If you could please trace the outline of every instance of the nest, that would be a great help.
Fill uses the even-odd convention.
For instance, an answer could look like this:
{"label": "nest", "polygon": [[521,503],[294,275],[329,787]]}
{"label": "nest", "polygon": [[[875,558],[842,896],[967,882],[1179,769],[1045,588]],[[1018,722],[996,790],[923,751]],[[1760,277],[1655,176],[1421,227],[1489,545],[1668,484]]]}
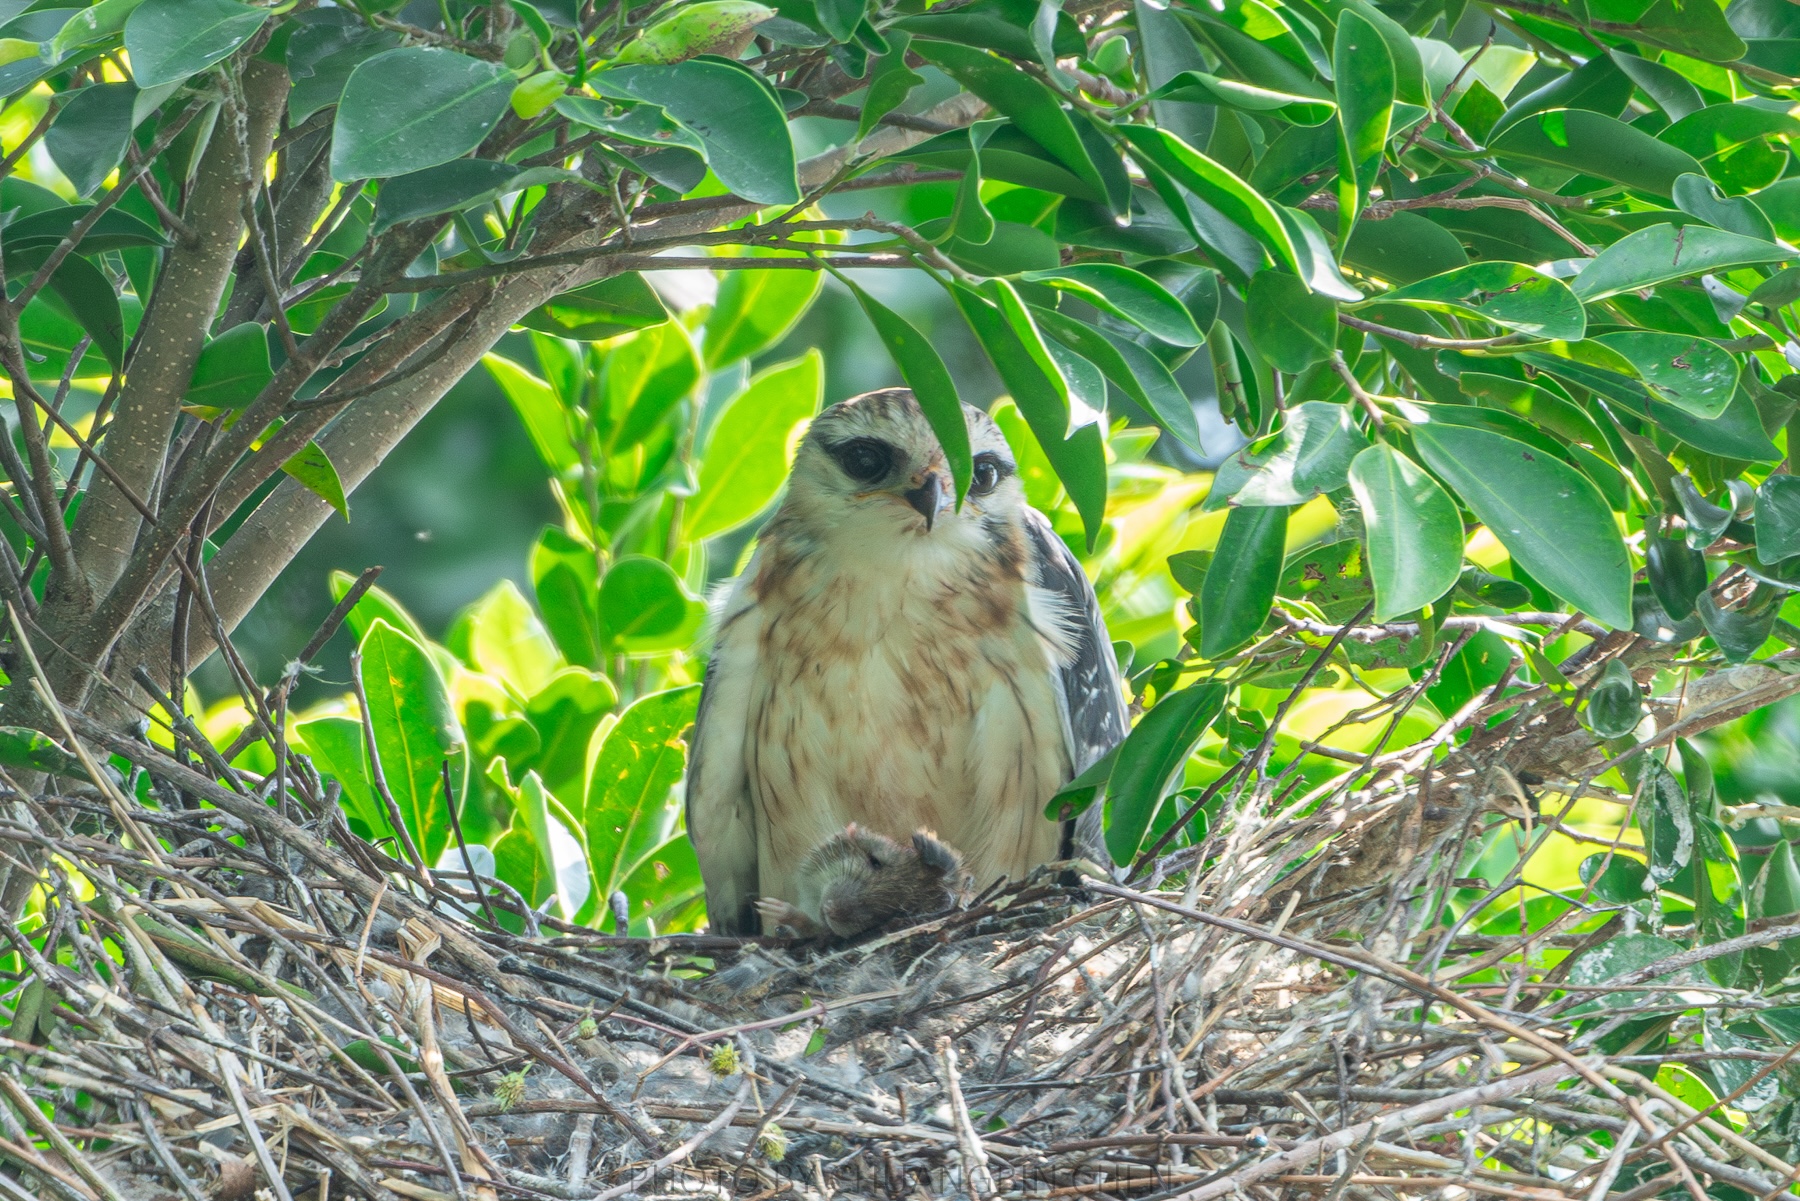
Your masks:
{"label": "nest", "polygon": [[76,719],[82,739],[133,760],[173,802],[154,811],[103,778],[53,794],[18,792],[0,846],[13,861],[43,863],[39,927],[2,931],[25,964],[0,1075],[0,1194],[74,1201],[333,1201],[337,1198],[596,1201],[653,1196],[1085,1197],[1373,1197],[1636,1198],[1725,1186],[1761,1198],[1796,1178],[1789,1163],[1655,1084],[1662,1057],[1594,1054],[1590,1028],[1689,1008],[1692,998],[1660,983],[1671,964],[1608,982],[1599,1019],[1566,971],[1616,929],[1475,938],[1408,902],[1456,862],[1419,845],[1422,821],[1450,830],[1476,816],[1387,809],[1415,852],[1383,887],[1348,894],[1325,887],[1361,859],[1315,855],[1310,873],[1291,866],[1347,826],[1343,812],[1236,824],[1133,881],[1091,869],[1073,886],[1070,868],[977,898],[969,907],[835,948],[701,936],[625,939],[548,921],[534,938],[492,927],[472,895],[357,840],[330,809],[305,821],[198,774],[159,750]]}

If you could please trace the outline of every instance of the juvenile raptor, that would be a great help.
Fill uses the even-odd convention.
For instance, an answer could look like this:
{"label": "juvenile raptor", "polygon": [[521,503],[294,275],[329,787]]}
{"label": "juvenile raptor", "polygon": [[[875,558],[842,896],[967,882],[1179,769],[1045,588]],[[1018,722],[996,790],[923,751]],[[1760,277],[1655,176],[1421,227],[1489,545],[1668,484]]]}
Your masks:
{"label": "juvenile raptor", "polygon": [[[1042,815],[1050,796],[1124,737],[1126,714],[1114,654],[1091,586],[1044,516],[1027,505],[1012,452],[991,418],[964,405],[974,464],[971,488],[959,512],[943,450],[909,390],[887,388],[834,405],[817,417],[799,447],[785,497],[715,616],[715,637],[693,738],[686,807],[715,933],[755,933],[759,897],[796,903],[795,873],[808,853],[851,823],[902,841],[924,826],[961,852],[978,890],[1002,876],[1014,879],[1069,852],[1074,834]],[[1084,823],[1082,843],[1097,842]]]}

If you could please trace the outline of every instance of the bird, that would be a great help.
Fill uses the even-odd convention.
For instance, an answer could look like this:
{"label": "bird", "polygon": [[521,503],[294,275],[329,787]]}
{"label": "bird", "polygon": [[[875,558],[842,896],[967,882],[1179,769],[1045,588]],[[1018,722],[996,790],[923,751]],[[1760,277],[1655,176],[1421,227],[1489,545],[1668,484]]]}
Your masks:
{"label": "bird", "polygon": [[1127,716],[1116,658],[1092,586],[1046,517],[1027,503],[1016,458],[993,418],[972,405],[961,406],[973,460],[967,496],[959,507],[946,455],[911,390],[891,387],[852,397],[819,413],[799,443],[783,495],[742,574],[720,589],[690,751],[684,816],[704,885],[710,930],[732,936],[759,932],[759,899],[798,904],[797,878],[808,853],[852,824],[902,843],[923,826],[960,851],[977,890],[1099,846],[1099,813],[1090,810],[1076,823],[1047,819],[1044,807],[1063,785],[1109,752],[1126,734]]}

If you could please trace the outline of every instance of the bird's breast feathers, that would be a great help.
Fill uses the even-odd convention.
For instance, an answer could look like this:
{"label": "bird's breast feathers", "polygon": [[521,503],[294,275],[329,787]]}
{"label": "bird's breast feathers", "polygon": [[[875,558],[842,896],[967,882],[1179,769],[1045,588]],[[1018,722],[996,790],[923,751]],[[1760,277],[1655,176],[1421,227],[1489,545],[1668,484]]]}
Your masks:
{"label": "bird's breast feathers", "polygon": [[923,825],[963,851],[980,885],[1002,875],[1017,878],[1055,855],[1061,833],[1042,813],[1044,804],[1071,773],[1052,676],[1068,654],[1068,615],[1024,578],[1022,548],[989,546],[978,554],[889,554],[882,564],[844,564],[841,557],[766,539],[722,626],[719,650],[744,667],[745,760],[756,821],[761,894],[791,900],[791,872],[810,849],[852,821],[902,840]]}

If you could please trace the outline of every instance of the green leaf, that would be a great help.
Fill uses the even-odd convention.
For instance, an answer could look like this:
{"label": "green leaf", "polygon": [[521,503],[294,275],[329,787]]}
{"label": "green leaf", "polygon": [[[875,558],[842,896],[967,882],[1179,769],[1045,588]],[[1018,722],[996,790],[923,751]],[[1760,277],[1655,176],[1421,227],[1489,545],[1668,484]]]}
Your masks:
{"label": "green leaf", "polygon": [[401,223],[443,213],[459,211],[481,205],[529,187],[580,180],[575,173],[555,168],[523,168],[507,163],[476,159],[458,159],[388,180],[381,187],[370,232],[374,237]]}
{"label": "green leaf", "polygon": [[[1752,886],[1748,900],[1748,915],[1754,919],[1776,919],[1774,924],[1791,924],[1792,915],[1800,912],[1800,865],[1796,864],[1792,846],[1784,837],[1773,846]],[[1777,945],[1756,948],[1749,955],[1750,960],[1766,982],[1772,983],[1785,977],[1800,960],[1800,939],[1787,939]]]}
{"label": "green leaf", "polygon": [[1109,802],[1105,838],[1108,850],[1115,864],[1128,865],[1135,856],[1152,819],[1205,730],[1222,709],[1227,689],[1211,683],[1192,686],[1164,697],[1139,720],[1119,748],[1107,788]]}
{"label": "green leaf", "polygon": [[40,49],[40,54],[51,62],[62,63],[76,50],[100,44],[121,33],[126,21],[143,0],[100,0],[100,2],[72,14],[46,46]]}
{"label": "green leaf", "polygon": [[1098,538],[1104,521],[1107,492],[1104,449],[1098,422],[1087,424],[1068,434],[1071,415],[1065,383],[1040,338],[1037,347],[1028,347],[1014,323],[995,301],[1012,293],[1009,283],[994,279],[980,292],[960,283],[951,286],[952,297],[987,354],[1080,515],[1090,548]]}
{"label": "green leaf", "polygon": [[1330,297],[1310,290],[1300,278],[1281,272],[1264,270],[1251,278],[1246,301],[1248,333],[1258,352],[1276,369],[1294,375],[1317,363],[1327,362],[1336,350],[1338,323],[1335,303]]}
{"label": "green leaf", "polygon": [[1766,241],[1773,241],[1776,235],[1770,221],[1753,200],[1743,196],[1728,198],[1720,192],[1717,185],[1704,177],[1690,173],[1678,177],[1673,188],[1672,197],[1677,208],[1719,229]]}
{"label": "green leaf", "polygon": [[674,831],[680,807],[675,791],[686,768],[686,746],[681,737],[695,719],[700,690],[697,685],[646,695],[626,709],[598,745],[590,763],[582,816],[595,885],[594,899],[603,903],[647,856],[661,846]]}
{"label": "green leaf", "polygon": [[513,886],[533,909],[539,909],[556,893],[561,917],[570,916],[560,894],[550,824],[553,820],[545,788],[535,772],[528,772],[517,789],[504,788],[504,776],[497,781],[513,800],[513,814],[510,827],[494,846],[495,872],[498,879]]}
{"label": "green leaf", "polygon": [[1489,147],[1499,158],[1575,170],[1659,196],[1669,197],[1680,174],[1701,172],[1701,165],[1690,155],[1610,116],[1581,109],[1562,109],[1530,115],[1507,128]]}
{"label": "green leaf", "polygon": [[209,341],[201,350],[183,404],[226,410],[238,409],[250,404],[274,376],[264,327],[245,321]]}
{"label": "green leaf", "polygon": [[354,68],[343,90],[334,125],[331,167],[333,179],[344,182],[406,174],[453,160],[476,148],[507,111],[514,78],[503,66],[440,48],[402,47],[373,55]]}
{"label": "green leaf", "polygon": [[1603,903],[1625,905],[1644,900],[1647,894],[1644,885],[1648,878],[1647,870],[1641,861],[1619,854],[1609,856],[1603,852],[1588,857],[1579,865],[1578,874],[1583,883],[1590,886],[1592,896]]}
{"label": "green leaf", "polygon": [[333,8],[298,13],[291,19],[295,29],[287,43],[286,62],[292,86],[288,99],[288,117],[291,125],[301,124],[316,113],[338,103],[350,74],[362,61],[396,45],[400,37],[393,32],[371,28],[352,12]]}
{"label": "green leaf", "polygon": [[[428,641],[417,621],[393,595],[378,587],[368,588],[351,611],[347,619],[353,633],[360,641],[378,619],[405,633],[420,645],[428,645]],[[356,577],[346,572],[332,571],[328,578],[329,592],[334,603],[342,601],[356,581]]]}
{"label": "green leaf", "polygon": [[1393,447],[1376,444],[1358,454],[1349,469],[1349,484],[1362,511],[1369,566],[1375,593],[1374,621],[1381,622],[1415,611],[1443,597],[1455,584],[1462,564],[1464,545],[1463,527],[1455,504],[1430,475]]}
{"label": "green leaf", "polygon": [[[10,262],[14,257],[28,251],[42,252],[35,262],[41,264],[45,255],[63,241],[77,223],[89,215],[94,206],[83,204],[48,208],[16,216],[0,234],[10,266],[24,266]],[[86,256],[139,247],[159,247],[167,245],[167,240],[154,228],[138,217],[113,207],[103,213],[77,244],[74,253]]]}
{"label": "green leaf", "polygon": [[137,87],[145,89],[186,79],[225,58],[251,38],[271,15],[268,11],[225,0],[145,0],[131,14],[124,24],[124,43]]}
{"label": "green leaf", "polygon": [[662,561],[639,555],[630,555],[617,559],[600,582],[597,606],[601,633],[611,650],[629,653],[653,653],[688,646],[698,632],[705,606],[691,597],[675,573]]}
{"label": "green leaf", "polygon": [[816,298],[823,283],[823,272],[789,269],[750,270],[740,269],[725,271],[714,306],[703,328],[705,367],[713,371],[739,359],[751,357],[774,346],[794,327]]}
{"label": "green leaf", "polygon": [[1134,325],[1162,341],[1181,347],[1198,347],[1205,337],[1184,305],[1160,283],[1139,271],[1111,263],[1085,263],[1043,271],[1027,272],[1022,279],[1047,284],[1059,291],[1067,292],[1108,313]]}
{"label": "green leaf", "polygon": [[[81,327],[115,370],[122,366],[125,346],[124,320],[118,296],[107,276],[87,259],[71,254],[59,264],[49,280],[48,291],[38,302],[56,305]],[[8,271],[29,277],[49,256],[51,250],[45,249],[8,257]]]}
{"label": "green leaf", "polygon": [[87,780],[87,770],[78,757],[41,732],[23,726],[0,726],[0,765],[28,772],[45,772],[75,779]]}
{"label": "green leaf", "polygon": [[1283,218],[1266,198],[1238,176],[1165,130],[1135,124],[1119,127],[1138,161],[1162,172],[1217,211],[1224,219],[1257,241],[1270,255],[1277,266],[1304,276],[1299,253]]}
{"label": "green leaf", "polygon": [[890,47],[890,51],[872,63],[855,139],[859,144],[879,123],[881,118],[899,107],[913,90],[924,82],[924,78],[907,66],[905,60],[911,41],[911,35],[902,29],[890,28],[884,31]]}
{"label": "green leaf", "polygon": [[1694,847],[1694,831],[1688,798],[1680,782],[1657,760],[1648,757],[1644,762],[1637,809],[1638,821],[1648,852],[1650,881],[1659,888],[1667,884],[1690,864]]}
{"label": "green leaf", "polygon": [[1106,187],[1083,142],[1054,92],[1005,59],[969,46],[920,39],[911,48],[1011,121],[1075,176],[1104,196]]}
{"label": "green leaf", "polygon": [[1291,92],[1193,70],[1178,73],[1150,94],[1152,100],[1176,100],[1185,102],[1225,106],[1255,113],[1274,113],[1300,126],[1316,126],[1330,120],[1336,110],[1335,98],[1311,94],[1310,89]]}
{"label": "green leaf", "polygon": [[604,95],[622,95],[653,103],[700,139],[713,174],[736,195],[759,204],[793,204],[801,201],[796,159],[786,117],[771,88],[754,73],[736,63],[707,56],[672,65],[642,65],[614,68],[590,77],[589,83]]}
{"label": "green leaf", "polygon": [[1646,536],[1646,570],[1653,593],[1667,615],[1674,621],[1684,621],[1694,614],[1697,600],[1709,583],[1705,558],[1701,551],[1689,546],[1685,540],[1670,540],[1651,533]]}
{"label": "green leaf", "polygon": [[1234,505],[1290,506],[1301,504],[1315,496],[1346,487],[1350,465],[1369,443],[1354,423],[1349,406],[1316,401],[1303,403],[1289,410],[1279,436],[1231,499]]}
{"label": "green leaf", "polygon": [[1783,246],[1704,226],[1660,224],[1639,230],[1610,245],[1584,267],[1571,288],[1583,302],[1591,302],[1622,293],[1706,273],[1718,274],[1740,267],[1788,261],[1797,253]]}
{"label": "green leaf", "polygon": [[1610,660],[1589,694],[1584,716],[1586,723],[1596,736],[1607,740],[1627,737],[1634,731],[1642,717],[1642,692],[1625,664],[1615,657]]}
{"label": "green leaf", "polygon": [[1255,635],[1269,615],[1281,573],[1289,510],[1281,507],[1244,507],[1230,510],[1215,551],[1215,563],[1231,564],[1231,570],[1208,571],[1198,601],[1201,631],[1200,654],[1208,660],[1222,658]]}
{"label": "green leaf", "polygon": [[1771,145],[1770,138],[1789,139],[1800,132],[1800,122],[1785,111],[1769,110],[1742,103],[1726,103],[1705,107],[1682,118],[1657,135],[1660,141],[1683,150],[1702,163],[1707,176],[1733,193],[1757,190],[1780,179],[1788,159],[1785,145]]}
{"label": "green leaf", "polygon": [[901,316],[882,304],[853,282],[843,280],[858,301],[908,385],[944,451],[955,484],[958,506],[962,503],[972,477],[972,453],[963,406],[950,373],[931,343]]}
{"label": "green leaf", "polygon": [[1163,361],[1135,342],[1094,328],[1054,310],[1033,307],[1033,319],[1041,330],[1100,369],[1107,379],[1151,414],[1163,428],[1197,453],[1205,454],[1191,403]]}
{"label": "green leaf", "polygon": [[741,525],[761,512],[775,497],[787,475],[797,427],[816,413],[824,387],[822,358],[815,348],[801,357],[760,371],[718,417],[699,469],[698,486],[684,517],[684,535],[697,542]]}
{"label": "green leaf", "polygon": [[1592,482],[1574,468],[1535,447],[1492,431],[1433,422],[1414,426],[1414,439],[1428,467],[1446,481],[1533,579],[1598,620],[1616,628],[1631,627],[1631,563],[1609,507]]}
{"label": "green leaf", "polygon": [[1763,564],[1772,564],[1800,553],[1800,477],[1785,473],[1769,475],[1757,489],[1754,513],[1757,560]]}
{"label": "green leaf", "polygon": [[1711,342],[1700,338],[1649,331],[1625,331],[1600,335],[1594,341],[1619,353],[1630,362],[1653,395],[1703,420],[1713,420],[1723,413],[1739,388],[1739,364],[1734,356]]}
{"label": "green leaf", "polygon": [[685,328],[680,322],[668,321],[615,341],[603,358],[598,390],[606,422],[604,441],[609,454],[629,447],[645,439],[676,405],[693,390],[701,375],[700,363]]}
{"label": "green leaf", "polygon": [[1381,303],[1403,303],[1419,308],[1468,316],[1543,339],[1577,342],[1586,335],[1586,315],[1582,305],[1566,284],[1521,263],[1489,262],[1474,263],[1380,295]]}
{"label": "green leaf", "polygon": [[530,566],[533,585],[545,626],[564,657],[571,663],[598,667],[603,646],[597,610],[598,570],[593,550],[575,541],[559,527],[546,528],[533,548]]}
{"label": "green leaf", "polygon": [[612,338],[624,333],[662,324],[669,319],[668,311],[655,291],[639,272],[627,272],[560,294],[520,319],[518,325],[557,337],[585,341],[598,341]]}
{"label": "green leaf", "polygon": [[441,783],[442,763],[450,759],[453,784],[459,791],[467,772],[467,745],[446,685],[423,646],[410,636],[378,618],[360,642],[363,680],[376,749],[390,792],[427,866],[435,864],[450,840],[451,826]]}
{"label": "green leaf", "polygon": [[1339,129],[1338,188],[1340,238],[1347,238],[1367,200],[1382,163],[1382,152],[1389,135],[1395,97],[1396,77],[1394,60],[1379,29],[1352,10],[1341,12],[1336,28],[1333,55],[1333,72],[1337,85]]}
{"label": "green leaf", "polygon": [[541,459],[554,475],[560,476],[579,465],[579,456],[571,438],[567,414],[561,402],[550,387],[519,364],[490,351],[481,360],[512,403]]}
{"label": "green leaf", "polygon": [[501,681],[520,699],[531,697],[546,687],[563,665],[550,637],[515,584],[504,579],[477,602],[468,615],[469,656],[480,671]]}
{"label": "green leaf", "polygon": [[82,198],[93,193],[124,157],[133,127],[132,112],[139,90],[131,82],[92,85],[73,94],[58,110],[54,124],[44,137],[45,150]]}
{"label": "green leaf", "polygon": [[316,441],[309,441],[306,447],[292,456],[282,464],[282,471],[329,504],[346,521],[350,520],[346,493],[337,469],[323,449]]}

